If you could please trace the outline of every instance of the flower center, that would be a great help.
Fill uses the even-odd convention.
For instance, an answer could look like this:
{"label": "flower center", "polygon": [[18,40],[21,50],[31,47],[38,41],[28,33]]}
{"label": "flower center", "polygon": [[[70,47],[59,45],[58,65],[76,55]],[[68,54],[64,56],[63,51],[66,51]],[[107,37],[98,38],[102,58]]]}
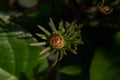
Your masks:
{"label": "flower center", "polygon": [[50,43],[53,48],[57,48],[58,49],[63,48],[65,44],[64,41],[63,37],[58,35],[57,36],[53,36],[50,41]]}

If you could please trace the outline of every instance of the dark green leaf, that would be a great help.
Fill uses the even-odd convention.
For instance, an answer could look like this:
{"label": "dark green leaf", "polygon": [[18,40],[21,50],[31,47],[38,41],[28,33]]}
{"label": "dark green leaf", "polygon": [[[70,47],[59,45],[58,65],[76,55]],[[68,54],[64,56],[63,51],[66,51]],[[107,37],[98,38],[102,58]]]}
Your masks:
{"label": "dark green leaf", "polygon": [[118,6],[120,4],[120,0],[116,0],[110,5],[114,6]]}
{"label": "dark green leaf", "polygon": [[49,65],[48,66],[48,61],[45,57],[45,59],[40,60],[40,66],[38,70],[38,72],[42,72],[46,70],[47,70],[47,69]]}
{"label": "dark green leaf", "polygon": [[96,50],[95,55],[92,62],[90,70],[90,80],[120,80],[120,43],[119,45],[120,41],[120,32],[118,32],[112,40],[108,41],[108,43],[106,43],[106,45],[100,47]]}
{"label": "dark green leaf", "polygon": [[81,73],[81,67],[77,66],[66,66],[61,69],[60,70],[61,73],[68,75],[77,75]]}

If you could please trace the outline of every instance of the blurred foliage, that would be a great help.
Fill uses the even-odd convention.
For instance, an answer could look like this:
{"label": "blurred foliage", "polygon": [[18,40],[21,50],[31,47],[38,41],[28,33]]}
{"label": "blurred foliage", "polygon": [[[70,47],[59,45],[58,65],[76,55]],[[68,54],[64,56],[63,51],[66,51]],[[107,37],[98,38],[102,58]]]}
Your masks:
{"label": "blurred foliage", "polygon": [[91,80],[97,80],[95,79],[100,80],[119,80],[120,78],[120,58],[119,60],[120,53],[119,55],[120,51],[120,43],[119,45],[120,39],[119,40],[120,34],[119,36],[120,32],[119,32],[117,33],[116,33],[114,37],[105,44],[103,48],[103,46],[101,46],[97,49],[96,50],[91,66],[90,72],[91,76],[90,75]]}
{"label": "blurred foliage", "polygon": [[[120,54],[120,13],[120,0],[1,0],[0,3],[0,80],[120,80],[120,58],[119,60]],[[48,22],[50,17],[52,18],[57,27],[59,22],[62,18],[64,24],[67,20],[69,22],[76,21],[77,25],[81,24],[83,26],[81,29],[81,33],[84,44],[84,45],[78,47],[77,51],[77,55],[72,54],[68,51],[66,56],[64,56],[62,60],[53,67],[51,66],[54,60],[54,56],[50,55],[49,57],[42,60],[38,60],[39,56],[38,57],[39,52],[47,46],[41,47],[30,46],[29,44],[37,41],[42,42],[43,40],[39,38],[39,37],[34,34],[38,33],[42,33],[38,28],[36,25],[40,25],[42,26],[50,32],[52,32],[48,26]],[[80,27],[78,26],[75,30],[80,30]]]}
{"label": "blurred foliage", "polygon": [[19,80],[17,78],[8,72],[0,68],[0,79],[3,80]]}
{"label": "blurred foliage", "polygon": [[68,75],[77,75],[81,73],[81,68],[78,66],[67,66],[63,67],[61,70],[60,68],[60,73],[62,73]]}

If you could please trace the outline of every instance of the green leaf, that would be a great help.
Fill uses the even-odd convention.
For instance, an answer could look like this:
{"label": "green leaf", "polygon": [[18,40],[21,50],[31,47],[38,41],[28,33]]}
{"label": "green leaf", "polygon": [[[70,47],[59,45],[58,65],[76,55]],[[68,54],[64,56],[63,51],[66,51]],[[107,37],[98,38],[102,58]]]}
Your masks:
{"label": "green leaf", "polygon": [[13,53],[12,54],[16,57],[14,59],[16,67],[15,70],[16,68],[16,74],[20,74],[21,72],[25,72],[27,68],[28,61],[29,55],[29,50],[28,45],[25,40],[26,39],[20,39],[16,37],[19,36],[18,33],[23,33],[21,32],[17,32],[19,31],[15,32],[9,32],[5,34],[7,34],[6,38],[7,37],[9,43],[7,44],[11,45],[11,50],[13,50]]}
{"label": "green leaf", "polygon": [[63,54],[64,54],[63,50],[61,48],[60,53],[59,61],[63,58]]}
{"label": "green leaf", "polygon": [[49,36],[50,34],[51,36],[51,33],[43,27],[39,25],[38,26],[43,32]]}
{"label": "green leaf", "polygon": [[69,28],[67,25],[66,29],[66,33],[65,31],[66,36],[69,34],[74,32],[75,24],[74,20],[70,25]]}
{"label": "green leaf", "polygon": [[73,49],[67,49],[74,54],[79,54]]}
{"label": "green leaf", "polygon": [[6,71],[1,68],[0,69],[0,80],[18,80],[15,76]]}
{"label": "green leaf", "polygon": [[120,4],[120,0],[116,0],[110,5],[113,6],[118,6]]}
{"label": "green leaf", "polygon": [[46,69],[47,71],[47,69],[49,65],[48,64],[48,60],[47,59],[43,59],[41,60],[40,61],[40,66],[38,70],[38,72],[44,72]]}
{"label": "green leaf", "polygon": [[120,80],[120,53],[119,55],[120,51],[120,44],[117,43],[120,43],[120,37],[119,39],[120,35],[120,32],[118,32],[114,37],[114,38],[107,42],[106,45],[99,47],[96,51],[91,65],[90,72],[90,80]]}
{"label": "green leaf", "polygon": [[36,43],[32,43],[29,45],[34,46],[41,46],[46,45],[46,42],[34,42]]}
{"label": "green leaf", "polygon": [[81,73],[82,72],[81,67],[77,66],[66,66],[61,69],[60,70],[61,73],[68,75],[77,75]]}
{"label": "green leaf", "polygon": [[43,59],[47,57],[52,53],[50,52],[49,52],[51,48],[49,47],[48,47],[44,49],[39,53],[39,60]]}
{"label": "green leaf", "polygon": [[59,56],[59,50],[56,50],[55,59],[52,65],[53,67],[57,64]]}
{"label": "green leaf", "polygon": [[35,34],[42,39],[46,40],[47,39],[46,35],[37,33]]}
{"label": "green leaf", "polygon": [[119,33],[118,31],[114,37],[116,38],[114,38],[114,42],[118,45],[120,45],[120,30]]}
{"label": "green leaf", "polygon": [[30,46],[28,45],[34,41],[33,38],[29,38],[31,39],[26,39],[26,42],[28,46],[29,52],[28,61],[27,59],[28,63],[27,61],[27,67],[26,72],[25,72],[27,76],[29,79],[30,80],[34,80],[33,74],[34,75],[33,71],[37,66],[40,62],[38,59],[40,57],[38,56],[40,51],[41,51],[41,47],[36,46],[38,47],[32,46]]}
{"label": "green leaf", "polygon": [[66,21],[65,24],[65,28],[69,28],[71,24],[70,23]]}
{"label": "green leaf", "polygon": [[62,19],[59,23],[59,30],[62,34],[63,33],[65,32],[64,23],[63,25],[63,21]]}
{"label": "green leaf", "polygon": [[51,17],[50,19],[49,26],[50,26],[54,33],[58,33],[57,29],[56,28],[52,19]]}
{"label": "green leaf", "polygon": [[7,36],[8,35],[4,32],[3,31],[3,30],[0,26],[0,67],[6,70],[11,73],[15,73],[15,67],[16,69],[15,61],[15,57],[13,53],[13,51],[10,44],[9,43]]}
{"label": "green leaf", "polygon": [[[30,80],[34,80],[33,76],[31,76],[35,73],[33,73],[33,69],[37,66],[39,62],[38,57],[38,55],[41,49],[41,47],[30,46],[29,44],[36,41],[29,33],[24,33],[21,28],[16,27],[12,26],[12,28],[9,27],[5,27],[10,31],[5,31],[4,29],[0,27],[0,67],[11,73],[12,73],[19,77],[21,76],[21,73],[24,73],[26,77]],[[18,29],[19,30],[14,30],[14,29]]]}
{"label": "green leaf", "polygon": [[44,49],[38,54],[41,55],[42,55],[47,52],[52,48],[50,47],[48,47]]}

